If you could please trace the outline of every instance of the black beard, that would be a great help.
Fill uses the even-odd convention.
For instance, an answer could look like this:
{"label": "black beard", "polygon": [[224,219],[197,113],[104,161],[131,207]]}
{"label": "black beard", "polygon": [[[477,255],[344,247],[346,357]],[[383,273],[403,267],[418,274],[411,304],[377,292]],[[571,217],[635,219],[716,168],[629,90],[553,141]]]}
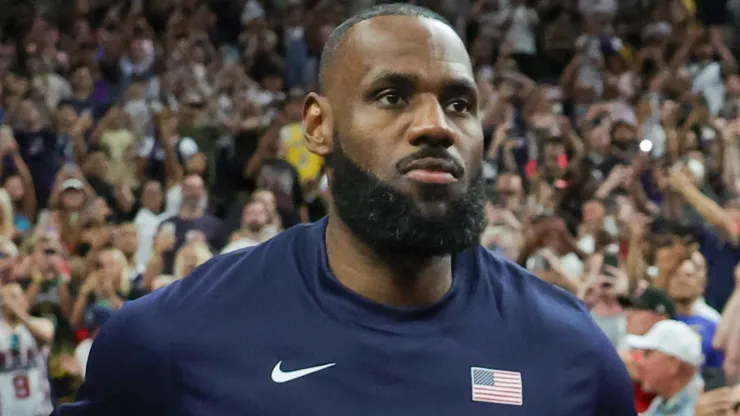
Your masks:
{"label": "black beard", "polygon": [[[426,257],[456,254],[478,243],[485,226],[485,192],[482,170],[474,177],[467,191],[449,203],[449,207],[443,216],[430,218],[422,213],[412,198],[396,190],[359,166],[345,154],[337,137],[333,151],[327,158],[327,166],[333,169],[330,188],[333,202],[340,218],[353,233],[377,252],[387,253],[395,256],[399,254],[420,257]],[[444,185],[424,184],[420,193],[422,199],[430,201],[443,201],[448,193]],[[427,153],[441,153],[443,149],[429,148]]]}

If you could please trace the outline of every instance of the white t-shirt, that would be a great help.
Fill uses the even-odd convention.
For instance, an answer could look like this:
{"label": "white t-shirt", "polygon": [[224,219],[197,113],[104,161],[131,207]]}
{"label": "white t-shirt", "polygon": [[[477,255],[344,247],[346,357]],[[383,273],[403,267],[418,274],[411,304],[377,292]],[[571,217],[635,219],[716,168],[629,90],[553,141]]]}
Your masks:
{"label": "white t-shirt", "polygon": [[138,248],[135,257],[137,268],[145,267],[151,257],[153,249],[153,243],[159,226],[162,221],[167,218],[166,214],[156,214],[146,208],[141,208],[137,213],[134,219],[134,225],[138,234]]}
{"label": "white t-shirt", "polygon": [[535,34],[532,28],[538,24],[539,20],[536,10],[524,6],[520,6],[512,10],[511,23],[509,30],[507,33],[507,39],[511,42],[513,51],[517,53],[532,55],[537,54]]}
{"label": "white t-shirt", "polygon": [[688,68],[693,77],[692,91],[695,93],[702,93],[707,102],[708,108],[712,115],[717,115],[724,105],[725,91],[725,87],[722,78],[721,64],[718,62],[711,62],[704,65],[696,63],[689,65]]}
{"label": "white t-shirt", "polygon": [[93,339],[85,339],[76,347],[74,355],[77,362],[79,366],[82,378],[84,379],[86,374],[86,367],[91,348],[93,343]]}

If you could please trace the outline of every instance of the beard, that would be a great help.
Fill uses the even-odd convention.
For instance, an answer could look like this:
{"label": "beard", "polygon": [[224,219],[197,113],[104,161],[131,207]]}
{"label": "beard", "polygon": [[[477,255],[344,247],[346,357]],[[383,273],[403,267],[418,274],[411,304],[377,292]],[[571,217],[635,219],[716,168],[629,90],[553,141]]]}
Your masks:
{"label": "beard", "polygon": [[[446,185],[432,184],[420,184],[420,199],[432,202],[446,202],[448,206],[444,213],[436,216],[425,216],[413,199],[363,169],[345,154],[337,137],[333,151],[326,160],[327,164],[333,171],[330,188],[333,202],[339,217],[351,232],[377,252],[425,257],[456,254],[478,243],[485,226],[485,192],[482,170],[473,178],[467,190],[459,196],[451,198]],[[422,157],[443,157],[444,149],[428,147],[416,153]]]}

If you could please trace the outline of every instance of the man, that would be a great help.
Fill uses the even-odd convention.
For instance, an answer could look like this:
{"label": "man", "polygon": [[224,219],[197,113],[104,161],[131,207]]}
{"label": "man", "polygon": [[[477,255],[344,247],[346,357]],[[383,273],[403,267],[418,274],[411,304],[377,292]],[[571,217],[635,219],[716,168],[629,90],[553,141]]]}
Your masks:
{"label": "man", "polygon": [[642,375],[642,389],[653,392],[657,395],[644,415],[649,416],[676,415],[693,415],[697,398],[703,389],[703,383],[697,371],[703,362],[700,337],[687,325],[681,322],[673,320],[665,320],[655,324],[651,330],[643,336],[635,335],[628,336],[627,341],[630,347],[643,351],[642,358],[636,363]]}
{"label": "man", "polygon": [[706,287],[703,275],[698,269],[696,263],[689,257],[680,262],[671,275],[667,285],[668,294],[672,297],[677,309],[677,315],[676,319],[687,324],[700,335],[702,342],[702,349],[704,356],[704,360],[702,368],[702,373],[705,384],[713,389],[725,385],[725,380],[722,368],[724,360],[724,356],[722,352],[714,348],[713,341],[717,327],[717,323],[694,313],[693,306],[702,295]]}
{"label": "man", "polygon": [[171,273],[176,251],[185,243],[188,232],[193,231],[200,231],[205,235],[207,242],[212,249],[220,250],[225,244],[227,237],[221,220],[207,213],[201,203],[206,193],[204,181],[199,175],[189,175],[182,180],[182,205],[177,216],[172,217],[162,222],[163,225],[170,223],[175,225],[176,244],[172,251],[165,253],[164,260],[165,273]]}
{"label": "man", "polygon": [[39,416],[50,414],[51,408],[50,391],[46,368],[48,349],[54,338],[54,326],[50,319],[33,317],[28,314],[28,303],[19,284],[11,283],[3,286],[0,290],[2,301],[0,324],[0,414]]}
{"label": "man", "polygon": [[482,171],[483,138],[470,59],[459,36],[439,16],[421,7],[393,4],[369,9],[338,27],[328,41],[322,60],[322,95],[310,93],[304,107],[304,128],[308,149],[328,159],[332,203],[327,221],[290,228],[266,243],[211,260],[188,277],[125,308],[105,325],[93,346],[79,403],[59,409],[58,415],[292,414],[321,415],[457,415],[482,414],[635,415],[628,377],[615,351],[576,299],[495,256],[476,243],[484,226]]}
{"label": "man", "polygon": [[618,300],[627,313],[627,333],[633,335],[644,335],[657,323],[663,320],[670,319],[676,319],[676,307],[673,301],[668,294],[664,291],[651,286],[647,288],[638,296],[619,296]]}
{"label": "man", "polygon": [[243,210],[242,223],[241,228],[232,234],[230,243],[220,253],[224,254],[241,249],[257,245],[267,240],[274,235],[268,228],[269,216],[268,209],[262,201],[255,200],[247,203]]}
{"label": "man", "polygon": [[[626,311],[627,325],[626,332],[630,335],[642,336],[648,333],[655,324],[661,321],[676,318],[676,307],[669,295],[664,291],[651,286],[646,288],[639,296],[619,296],[618,301]],[[621,349],[620,353],[633,380],[635,405],[638,412],[646,411],[655,397],[655,393],[644,391],[641,386],[641,380],[642,376],[636,363],[641,360],[641,351],[625,349]]]}

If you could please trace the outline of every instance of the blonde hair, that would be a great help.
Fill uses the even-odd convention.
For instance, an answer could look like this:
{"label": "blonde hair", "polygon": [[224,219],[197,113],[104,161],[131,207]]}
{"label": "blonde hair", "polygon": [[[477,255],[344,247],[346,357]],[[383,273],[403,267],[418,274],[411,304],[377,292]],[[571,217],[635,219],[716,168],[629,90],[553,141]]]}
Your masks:
{"label": "blonde hair", "polygon": [[119,264],[121,268],[121,272],[119,277],[118,288],[122,294],[128,295],[130,291],[131,287],[131,283],[130,278],[131,270],[128,261],[125,256],[120,250],[113,248],[109,248],[102,250],[98,255],[98,259],[102,256],[107,254],[112,256]]}
{"label": "blonde hair", "polygon": [[0,251],[6,253],[9,257],[13,258],[17,257],[19,251],[17,247],[14,242],[10,239],[4,236],[0,236]]}
{"label": "blonde hair", "polygon": [[192,251],[196,258],[196,268],[212,258],[213,256],[212,252],[206,244],[202,242],[194,242],[185,245],[177,252],[174,263],[173,272],[176,279],[180,279],[185,277],[185,256],[186,250],[192,250]]}
{"label": "blonde hair", "polygon": [[2,222],[0,222],[0,235],[10,238],[12,235],[14,228],[14,221],[15,215],[11,197],[5,189],[0,188],[0,208],[3,214]]}

